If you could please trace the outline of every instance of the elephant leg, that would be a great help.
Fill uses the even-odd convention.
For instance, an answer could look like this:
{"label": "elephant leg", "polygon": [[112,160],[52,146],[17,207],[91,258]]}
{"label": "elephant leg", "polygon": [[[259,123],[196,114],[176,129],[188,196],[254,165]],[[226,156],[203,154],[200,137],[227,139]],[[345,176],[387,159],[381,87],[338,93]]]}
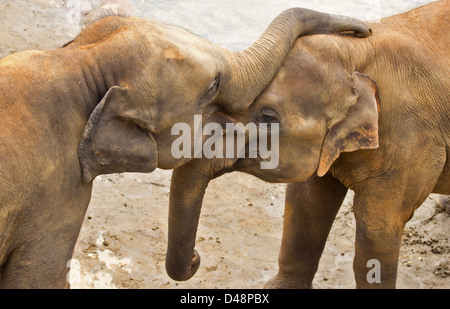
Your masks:
{"label": "elephant leg", "polygon": [[396,283],[398,260],[404,227],[406,223],[413,215],[416,208],[420,206],[431,192],[437,177],[419,177],[415,175],[427,175],[426,171],[415,171],[408,176],[404,175],[393,178],[384,176],[383,178],[372,178],[355,188],[354,205],[354,212],[356,223],[355,256],[353,266],[357,288],[395,288]]}
{"label": "elephant leg", "polygon": [[[375,201],[371,200],[367,201],[355,196],[355,209],[356,229],[355,254],[353,266],[357,288],[395,288],[399,251],[404,224],[404,220],[398,217],[397,213],[402,201],[395,201],[379,204]],[[370,213],[364,209],[368,207],[372,207],[377,204],[381,207],[377,209],[378,214]]]}
{"label": "elephant leg", "polygon": [[266,288],[311,288],[313,279],[318,267],[320,258],[333,222],[348,190],[338,180],[327,174],[322,177],[312,176],[304,182],[288,184],[286,194],[283,237],[279,257],[279,270],[277,275],[266,284]]}
{"label": "elephant leg", "polygon": [[48,237],[26,243],[14,250],[10,255],[3,267],[0,282],[0,288],[10,288],[14,289],[31,288],[45,289],[50,288],[68,288],[69,284],[67,277],[68,270],[67,263],[71,258],[75,242],[71,242],[61,241],[52,237]]}
{"label": "elephant leg", "polygon": [[[21,233],[15,236],[21,240],[9,254],[1,269],[0,288],[69,288],[67,274],[69,270],[68,263],[72,258],[73,252],[90,198],[90,185],[77,190],[77,197],[62,204],[47,204],[47,208],[41,207],[43,215],[37,218],[33,217],[28,221],[22,224]],[[33,229],[26,229],[33,225]]]}

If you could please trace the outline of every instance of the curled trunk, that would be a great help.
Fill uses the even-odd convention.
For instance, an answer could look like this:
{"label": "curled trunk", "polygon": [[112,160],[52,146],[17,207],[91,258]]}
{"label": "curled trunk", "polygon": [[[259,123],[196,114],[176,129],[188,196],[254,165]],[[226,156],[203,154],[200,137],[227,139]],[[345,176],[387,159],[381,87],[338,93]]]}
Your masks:
{"label": "curled trunk", "polygon": [[174,169],[172,176],[170,192],[169,207],[168,246],[166,257],[166,269],[169,276],[175,280],[182,281],[190,279],[196,272],[200,264],[200,256],[194,248],[198,224],[202,205],[203,197],[210,180],[225,172],[230,169],[225,166],[228,160],[220,159],[194,159],[178,168]]}
{"label": "curled trunk", "polygon": [[219,99],[227,103],[225,107],[228,111],[235,113],[244,110],[259,95],[275,76],[288,54],[296,39],[301,35],[336,33],[346,31],[353,31],[358,37],[366,37],[372,32],[367,24],[354,18],[323,13],[301,8],[292,8],[281,13],[269,26],[263,35],[249,48],[241,52],[225,52],[227,63],[230,63],[229,71],[224,77],[230,81],[223,84]]}

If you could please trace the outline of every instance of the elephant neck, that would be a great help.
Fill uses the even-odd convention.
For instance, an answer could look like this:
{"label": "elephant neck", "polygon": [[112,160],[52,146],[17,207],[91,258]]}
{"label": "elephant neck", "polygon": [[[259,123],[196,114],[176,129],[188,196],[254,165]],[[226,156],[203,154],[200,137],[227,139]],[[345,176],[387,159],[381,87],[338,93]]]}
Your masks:
{"label": "elephant neck", "polygon": [[145,66],[149,54],[132,31],[125,27],[105,36],[101,36],[93,41],[91,36],[88,40],[82,36],[64,48],[58,50],[65,58],[70,60],[73,65],[73,72],[79,80],[78,84],[86,99],[84,102],[89,115],[110,89],[115,86],[130,87],[139,87],[138,83],[143,78],[139,78]]}
{"label": "elephant neck", "polygon": [[77,64],[82,75],[80,86],[88,94],[87,96],[86,106],[91,112],[104,96],[107,93],[108,89],[119,83],[118,77],[115,72],[115,67],[113,63],[108,64],[108,59],[103,59],[97,54],[84,51],[80,53]]}
{"label": "elephant neck", "polygon": [[111,86],[119,82],[115,73],[111,70],[105,69],[106,65],[104,61],[99,61],[87,51],[61,48],[44,52],[46,56],[39,64],[46,68],[44,76],[41,71],[36,75],[45,77],[47,85],[46,89],[52,93],[52,104],[63,106],[66,111],[75,115],[81,116],[87,120],[92,112]]}

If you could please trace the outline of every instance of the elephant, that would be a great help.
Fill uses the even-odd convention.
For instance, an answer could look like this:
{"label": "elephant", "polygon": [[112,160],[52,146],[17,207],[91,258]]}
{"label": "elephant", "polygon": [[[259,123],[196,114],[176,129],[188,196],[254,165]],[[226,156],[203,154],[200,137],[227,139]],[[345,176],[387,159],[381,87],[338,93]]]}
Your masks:
{"label": "elephant", "polygon": [[[169,237],[166,258],[166,271],[174,280],[186,280],[194,275],[200,264],[200,254],[194,249],[196,233],[204,194],[210,180],[233,171],[245,172],[270,183],[287,183],[284,222],[278,273],[266,284],[266,288],[310,288],[332,224],[349,189],[354,191],[353,208],[356,224],[355,253],[353,267],[357,288],[395,288],[399,253],[404,225],[430,193],[450,194],[450,59],[448,51],[448,42],[449,20],[442,12],[449,12],[449,1],[440,1],[397,15],[384,18],[378,23],[369,23],[373,31],[371,36],[361,39],[341,34],[316,35],[298,38],[287,59],[271,83],[245,111],[234,114],[223,113],[221,122],[217,121],[226,135],[237,133],[227,131],[223,124],[270,123],[269,138],[279,140],[278,166],[267,169],[261,168],[261,163],[268,160],[258,153],[253,159],[249,154],[249,147],[245,146],[246,156],[202,158],[193,159],[173,170],[169,206]],[[369,276],[368,262],[379,262],[374,278]],[[250,132],[245,132],[248,145]]]}
{"label": "elephant", "polygon": [[275,75],[298,36],[319,33],[354,31],[356,35],[367,36],[371,31],[366,24],[356,19],[293,7],[281,13],[254,44],[242,51],[231,52],[181,28],[138,17],[118,16],[104,16],[87,27],[72,41],[59,48],[47,50],[30,50],[10,55],[0,60],[0,118],[3,124],[0,141],[0,288],[69,288],[66,277],[69,270],[66,266],[71,257],[91,196],[93,179],[100,174],[131,172],[151,173],[156,168],[171,169],[189,160],[173,158],[170,154],[171,139],[170,128],[175,123],[184,121],[191,124],[195,113],[206,118],[217,108],[237,112],[243,110],[259,95]]}

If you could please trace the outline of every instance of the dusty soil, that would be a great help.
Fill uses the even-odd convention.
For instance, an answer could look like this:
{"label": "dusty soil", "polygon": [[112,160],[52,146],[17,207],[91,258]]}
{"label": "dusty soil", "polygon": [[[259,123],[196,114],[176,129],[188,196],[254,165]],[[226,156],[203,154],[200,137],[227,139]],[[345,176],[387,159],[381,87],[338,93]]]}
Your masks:
{"label": "dusty soil", "polygon": [[[158,170],[151,174],[131,174],[100,176],[95,181],[93,197],[87,213],[74,256],[80,262],[81,272],[80,282],[73,285],[78,288],[114,287],[121,288],[261,288],[268,279],[275,274],[282,230],[285,184],[269,184],[243,173],[227,174],[213,181],[207,189],[197,239],[197,249],[202,257],[201,267],[196,275],[188,282],[175,282],[166,275],[164,266],[167,232],[168,199],[171,171]],[[399,263],[398,288],[446,288],[450,287],[449,242],[449,215],[435,208],[436,195],[431,195],[419,209],[405,229]],[[349,192],[332,228],[314,283],[316,288],[354,288],[352,265],[354,246],[354,217],[352,211],[352,192]]]}
{"label": "dusty soil", "polygon": [[[269,184],[250,176],[239,173],[229,174],[213,181],[207,190],[197,238],[197,249],[202,257],[201,267],[196,275],[188,282],[175,282],[167,276],[164,265],[167,236],[168,199],[171,171],[157,170],[150,174],[118,174],[98,177],[94,182],[92,201],[86,215],[73,258],[71,279],[73,288],[260,288],[277,270],[277,259],[282,231],[284,192],[285,184]],[[436,195],[431,195],[419,209],[405,228],[399,262],[398,288],[450,288],[449,239],[450,225],[449,215],[435,208]],[[60,11],[69,1],[19,0],[0,2],[0,57],[26,49],[41,49],[58,47],[72,39],[80,29],[78,24],[69,24],[66,19],[66,11]],[[315,288],[354,288],[352,265],[354,246],[354,219],[352,211],[352,192],[349,193],[333,225],[314,283]]]}

